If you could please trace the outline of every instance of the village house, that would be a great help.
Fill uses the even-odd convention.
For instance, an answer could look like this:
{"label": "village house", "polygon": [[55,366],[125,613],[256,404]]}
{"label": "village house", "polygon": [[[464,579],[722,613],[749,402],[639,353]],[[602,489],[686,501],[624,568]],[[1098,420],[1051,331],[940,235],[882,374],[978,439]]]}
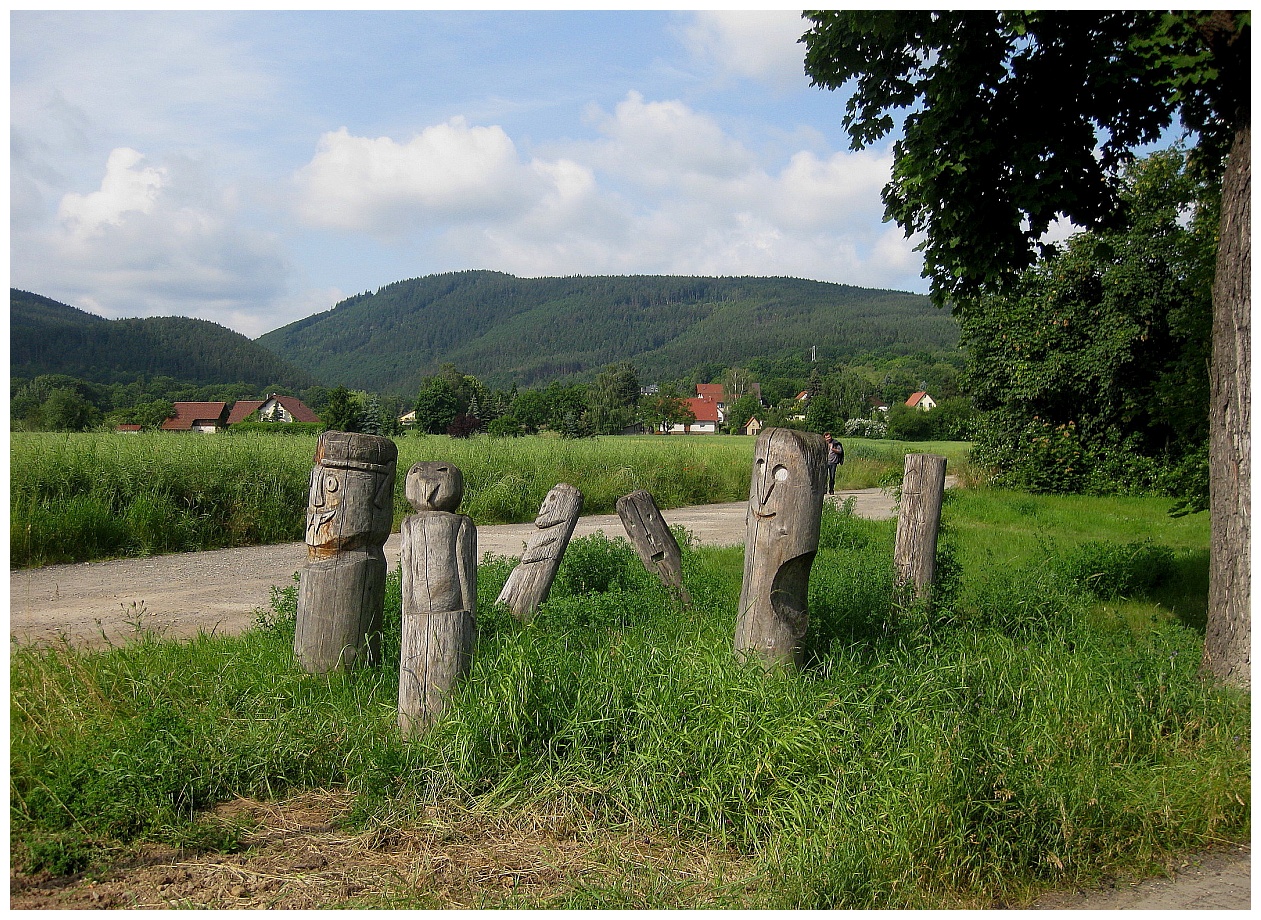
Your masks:
{"label": "village house", "polygon": [[716,401],[706,397],[699,396],[685,400],[686,405],[690,408],[695,417],[694,421],[684,424],[674,424],[669,433],[712,434],[716,434],[723,418],[723,413],[719,410],[719,405]]}
{"label": "village house", "polygon": [[917,391],[908,398],[905,404],[909,407],[917,409],[921,411],[930,411],[938,405],[926,391]]}
{"label": "village house", "polygon": [[717,434],[721,425],[726,422],[726,397],[721,384],[696,384],[697,396],[684,400],[696,419],[686,424],[674,424],[667,433]]}
{"label": "village house", "polygon": [[233,406],[227,420],[228,425],[249,421],[277,422],[282,423],[319,423],[319,418],[301,400],[295,397],[272,394],[265,400],[238,400]]}
{"label": "village house", "polygon": [[163,421],[160,427],[165,431],[197,431],[205,433],[214,433],[226,427],[228,414],[226,402],[173,402],[175,415]]}

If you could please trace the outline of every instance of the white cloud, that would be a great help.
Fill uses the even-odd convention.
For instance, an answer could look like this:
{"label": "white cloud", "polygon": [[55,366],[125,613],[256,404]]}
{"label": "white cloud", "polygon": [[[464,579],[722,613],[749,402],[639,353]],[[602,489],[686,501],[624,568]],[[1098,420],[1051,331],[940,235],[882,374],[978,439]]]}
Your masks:
{"label": "white cloud", "polygon": [[500,127],[469,127],[461,117],[430,127],[403,144],[388,137],[368,138],[352,136],[345,127],[322,135],[313,159],[295,173],[298,216],[311,225],[344,230],[392,234],[437,220],[458,222],[479,219],[491,219],[520,211],[542,193],[539,173],[520,162],[513,142]]}
{"label": "white cloud", "polygon": [[778,170],[769,169],[721,129],[715,120],[677,101],[653,102],[632,91],[610,114],[596,111],[591,119],[603,136],[599,141],[552,146],[558,160],[531,164],[548,190],[519,211],[500,213],[494,220],[468,222],[442,239],[453,258],[525,275],[590,273],[771,274],[814,278],[875,287],[919,288],[919,257],[895,226],[881,224],[880,190],[890,177],[891,159],[888,151],[840,152],[821,157],[810,151],[798,151]]}
{"label": "white cloud", "polygon": [[804,84],[804,46],[798,42],[808,28],[799,11],[769,10],[747,11],[703,11],[695,13],[693,19],[679,30],[680,37],[691,55],[723,75],[733,75],[764,81],[781,88]]}
{"label": "white cloud", "polygon": [[606,140],[592,147],[591,155],[600,168],[652,185],[664,185],[694,177],[729,179],[745,173],[754,166],[754,156],[735,140],[726,135],[713,118],[693,111],[679,100],[646,102],[640,92],[630,91],[611,116],[594,109],[589,114]]}
{"label": "white cloud", "polygon": [[119,225],[128,212],[151,213],[156,199],[166,180],[164,169],[141,165],[145,157],[131,148],[118,148],[110,152],[100,190],[84,195],[69,192],[62,198],[58,217],[77,237],[91,235],[105,225]]}
{"label": "white cloud", "polygon": [[261,320],[247,321],[243,317],[265,313],[267,306],[282,294],[290,269],[288,257],[275,234],[253,229],[235,204],[232,191],[217,187],[196,161],[172,158],[161,165],[147,165],[141,152],[121,147],[110,154],[99,189],[86,193],[67,193],[62,200],[59,221],[46,223],[41,229],[15,234],[11,242],[13,284],[109,317],[167,315],[195,316],[257,334]]}

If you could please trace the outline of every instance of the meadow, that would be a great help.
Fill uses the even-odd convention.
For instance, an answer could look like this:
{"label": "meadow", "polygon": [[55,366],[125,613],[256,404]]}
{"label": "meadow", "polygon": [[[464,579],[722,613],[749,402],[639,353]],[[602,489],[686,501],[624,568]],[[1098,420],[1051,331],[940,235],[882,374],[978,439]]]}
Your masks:
{"label": "meadow", "polygon": [[[11,433],[10,513],[11,567],[20,567],[301,540],[316,438],[312,436],[279,436],[256,432],[209,436],[157,432],[128,435],[108,433],[65,434]],[[569,482],[584,491],[584,514],[613,513],[617,498],[639,488],[650,490],[661,508],[747,499],[753,437],[703,436],[615,437],[569,441],[546,437],[453,439],[445,436],[400,436],[394,505],[394,529],[410,510],[404,495],[405,470],[419,460],[445,460],[462,468],[466,487],[463,509],[478,525],[532,521],[544,496],[557,482]],[[966,446],[877,441],[847,441],[848,459],[837,480],[840,488],[870,488],[899,474],[906,451],[945,450],[960,460]]]}
{"label": "meadow", "polygon": [[[11,653],[11,872],[106,880],[157,844],[245,860],[265,830],[258,819],[222,816],[214,804],[242,800],[282,804],[332,790],[342,797],[332,835],[358,840],[359,884],[327,890],[319,906],[414,908],[488,907],[603,908],[946,908],[1026,905],[1041,890],[1159,866],[1173,853],[1222,840],[1247,840],[1250,829],[1250,706],[1248,695],[1218,688],[1198,675],[1203,636],[1184,604],[1203,604],[1207,516],[1169,517],[1159,500],[1038,497],[980,489],[951,491],[946,504],[938,589],[931,605],[899,608],[892,582],[893,522],[870,522],[828,507],[811,580],[807,666],[799,673],[769,673],[737,661],[730,650],[743,560],[739,549],[686,548],[683,571],[694,605],[685,611],[644,570],[625,541],[596,536],[572,542],[552,596],[525,627],[492,603],[513,562],[488,556],[479,568],[479,638],[473,666],[440,723],[419,739],[404,741],[395,728],[400,607],[398,573],[389,580],[383,666],[349,676],[306,676],[291,661],[296,588],[282,585],[249,633],[172,642],[139,627],[134,642],[102,651],[17,646]],[[268,906],[294,906],[321,874],[309,870],[257,881]],[[515,866],[510,886],[446,855],[458,844]],[[412,838],[427,841],[400,871],[368,870]],[[173,906],[234,906],[239,902],[183,893],[164,895]]]}

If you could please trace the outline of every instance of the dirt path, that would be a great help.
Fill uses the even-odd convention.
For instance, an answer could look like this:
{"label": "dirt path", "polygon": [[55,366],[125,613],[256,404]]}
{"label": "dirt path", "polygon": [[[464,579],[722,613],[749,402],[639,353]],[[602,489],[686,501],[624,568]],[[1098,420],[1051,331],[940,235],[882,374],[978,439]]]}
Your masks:
{"label": "dirt path", "polygon": [[[256,609],[268,607],[272,586],[288,586],[306,558],[305,543],[295,543],[12,570],[10,578],[10,641],[48,643],[63,636],[75,644],[93,646],[124,642],[135,633],[138,624],[172,638],[190,638],[200,631],[236,634],[253,624]],[[744,539],[746,501],[682,508],[662,512],[667,524],[684,526],[701,545],[740,545]],[[478,527],[478,554],[520,555],[533,523]],[[831,500],[854,498],[856,514],[871,519],[887,519],[894,514],[891,499],[879,489],[839,492]],[[625,535],[620,519],[614,514],[580,517],[574,538],[601,531],[611,536]],[[391,571],[399,560],[399,535],[393,533],[384,548]]]}

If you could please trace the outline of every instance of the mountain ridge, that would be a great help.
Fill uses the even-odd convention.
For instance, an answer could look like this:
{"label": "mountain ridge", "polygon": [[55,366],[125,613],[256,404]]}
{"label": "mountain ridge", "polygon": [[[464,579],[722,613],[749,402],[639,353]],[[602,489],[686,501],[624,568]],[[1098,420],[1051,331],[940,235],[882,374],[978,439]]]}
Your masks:
{"label": "mountain ridge", "polygon": [[38,294],[11,288],[10,295],[10,377],[31,378],[47,374],[61,374],[101,384],[127,383],[142,377],[163,376],[194,385],[245,383],[263,388],[273,384],[297,389],[315,384],[315,377],[243,335],[211,321],[177,316],[110,320]]}
{"label": "mountain ridge", "polygon": [[879,351],[951,351],[957,347],[958,331],[953,319],[922,295],[782,277],[724,277],[647,275],[520,278],[503,272],[473,270],[405,279],[343,300],[330,309],[259,336],[257,342],[320,378],[323,384],[411,395],[423,380],[448,362],[494,386],[538,386],[559,378],[588,379],[612,362],[634,362],[643,381],[680,378],[702,363],[736,365],[754,358],[806,353],[813,347],[833,359]]}

